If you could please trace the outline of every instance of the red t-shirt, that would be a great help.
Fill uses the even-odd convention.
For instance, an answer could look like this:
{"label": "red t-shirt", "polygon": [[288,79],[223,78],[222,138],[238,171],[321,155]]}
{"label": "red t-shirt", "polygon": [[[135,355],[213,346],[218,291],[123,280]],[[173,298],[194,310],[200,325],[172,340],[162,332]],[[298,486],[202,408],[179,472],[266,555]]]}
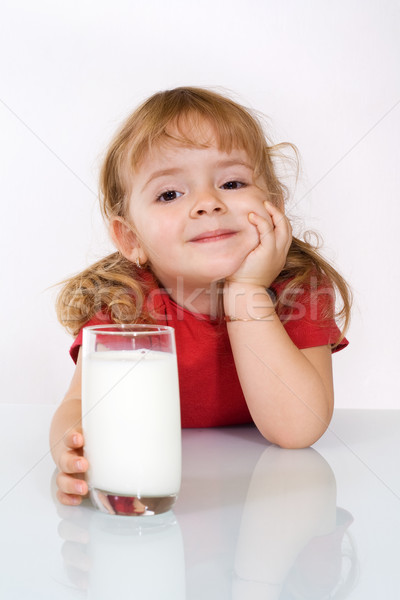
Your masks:
{"label": "red t-shirt", "polygon": [[[174,326],[176,343],[179,375],[182,427],[208,427],[244,424],[252,421],[237,375],[225,322],[211,319],[208,315],[195,314],[177,305],[164,290],[153,285],[153,293],[150,292],[152,313],[156,318],[156,324]],[[285,329],[296,346],[302,348],[333,344],[340,338],[340,331],[333,319],[322,319],[323,312],[331,301],[332,295],[319,288],[314,295],[304,293],[297,295],[295,303],[291,301],[291,318],[287,320],[281,317]],[[108,313],[99,312],[85,326],[113,323]],[[82,343],[82,329],[71,347],[70,353],[75,363]],[[275,293],[281,294],[286,284],[274,286]],[[348,341],[344,338],[334,352],[347,346]]]}

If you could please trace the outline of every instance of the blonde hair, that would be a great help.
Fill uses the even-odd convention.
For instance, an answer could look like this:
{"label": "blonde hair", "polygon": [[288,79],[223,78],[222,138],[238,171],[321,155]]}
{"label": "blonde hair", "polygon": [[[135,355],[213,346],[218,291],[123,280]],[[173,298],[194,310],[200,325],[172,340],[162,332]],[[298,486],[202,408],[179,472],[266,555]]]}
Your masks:
{"label": "blonde hair", "polygon": [[[196,139],[188,137],[186,122],[200,125],[205,121],[212,126],[219,149],[228,152],[235,148],[244,149],[251,159],[256,176],[262,176],[266,184],[271,201],[283,208],[288,191],[276,174],[276,158],[281,156],[283,147],[291,147],[297,156],[297,149],[291,144],[274,144],[269,141],[258,118],[247,109],[232,100],[213,91],[191,87],[182,87],[154,94],[133,112],[113,139],[104,160],[100,175],[101,212],[107,222],[116,217],[126,218],[129,184],[126,174],[136,170],[151,148],[169,140],[196,147],[202,146]],[[122,322],[152,321],[151,315],[146,309],[145,296],[149,290],[141,279],[137,267],[116,251],[99,261],[79,274],[66,281],[57,299],[57,314],[60,322],[74,335],[100,310],[108,311],[113,321]],[[293,237],[285,266],[273,286],[287,280],[284,292],[285,298],[295,295],[302,286],[307,288],[311,277],[319,284],[329,284],[338,290],[342,300],[342,306],[335,315],[325,315],[343,320],[342,335],[336,346],[343,338],[350,322],[351,292],[343,277],[319,254],[318,248],[307,241]],[[285,312],[285,302],[278,295],[277,302],[277,312]]]}

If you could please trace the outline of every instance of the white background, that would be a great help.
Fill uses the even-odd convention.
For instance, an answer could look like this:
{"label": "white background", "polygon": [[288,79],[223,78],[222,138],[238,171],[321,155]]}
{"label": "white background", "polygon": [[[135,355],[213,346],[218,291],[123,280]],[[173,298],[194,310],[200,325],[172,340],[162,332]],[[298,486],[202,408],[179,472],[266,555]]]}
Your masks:
{"label": "white background", "polygon": [[295,142],[302,156],[303,175],[291,203],[291,212],[308,228],[319,230],[325,242],[325,254],[351,283],[355,298],[349,348],[333,356],[338,408],[398,408],[400,395],[397,305],[400,295],[398,259],[400,98],[400,3],[396,0],[200,0],[132,0],[34,0],[3,0],[0,13],[1,249],[2,264],[1,313],[2,320],[1,359],[2,402],[59,403],[74,369],[68,351],[71,339],[56,321],[54,306],[56,289],[50,287],[112,250],[100,217],[96,198],[98,165],[111,135],[128,113],[152,92],[180,85],[217,86],[230,90],[236,100],[267,115],[274,140]]}

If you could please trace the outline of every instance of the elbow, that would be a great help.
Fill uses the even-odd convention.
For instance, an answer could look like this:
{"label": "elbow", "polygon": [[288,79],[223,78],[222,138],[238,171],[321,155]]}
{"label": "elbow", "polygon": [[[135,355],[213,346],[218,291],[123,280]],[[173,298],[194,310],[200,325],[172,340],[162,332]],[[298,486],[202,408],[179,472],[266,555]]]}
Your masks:
{"label": "elbow", "polygon": [[284,437],[273,442],[273,443],[281,448],[286,449],[301,449],[308,448],[314,444],[321,436],[314,437],[308,438],[299,438],[288,436],[282,436]]}
{"label": "elbow", "polygon": [[292,429],[289,427],[285,427],[280,431],[271,432],[269,427],[267,431],[262,428],[258,428],[260,432],[267,441],[280,447],[286,449],[297,449],[308,448],[317,442],[324,434],[328,427],[329,423],[319,423],[316,427],[312,428],[296,427]]}
{"label": "elbow", "polygon": [[317,442],[324,434],[328,428],[333,415],[333,397],[328,397],[324,396],[313,406],[308,405],[303,405],[300,410],[282,411],[274,416],[264,414],[254,415],[257,428],[266,440],[284,449],[297,449],[308,448]]}

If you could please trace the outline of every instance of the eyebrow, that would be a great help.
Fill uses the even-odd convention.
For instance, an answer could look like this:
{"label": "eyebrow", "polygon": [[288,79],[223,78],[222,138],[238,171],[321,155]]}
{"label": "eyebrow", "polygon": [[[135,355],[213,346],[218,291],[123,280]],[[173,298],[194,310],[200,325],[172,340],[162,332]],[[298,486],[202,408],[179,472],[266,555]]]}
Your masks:
{"label": "eyebrow", "polygon": [[243,166],[249,169],[253,170],[253,167],[249,164],[239,159],[228,159],[226,160],[222,160],[217,162],[216,165],[219,169],[221,167],[238,166]]}
{"label": "eyebrow", "polygon": [[183,169],[181,168],[175,167],[177,168],[164,169],[157,171],[153,172],[148,179],[142,188],[141,192],[143,192],[146,187],[153,181],[164,176],[173,175],[177,174],[183,171]]}
{"label": "eyebrow", "polygon": [[[153,181],[164,176],[175,175],[181,173],[185,169],[178,167],[174,167],[176,168],[163,169],[153,172],[148,179],[142,188],[141,192]],[[232,166],[243,166],[253,171],[253,167],[249,164],[239,159],[228,159],[215,162],[215,168],[224,168]]]}

